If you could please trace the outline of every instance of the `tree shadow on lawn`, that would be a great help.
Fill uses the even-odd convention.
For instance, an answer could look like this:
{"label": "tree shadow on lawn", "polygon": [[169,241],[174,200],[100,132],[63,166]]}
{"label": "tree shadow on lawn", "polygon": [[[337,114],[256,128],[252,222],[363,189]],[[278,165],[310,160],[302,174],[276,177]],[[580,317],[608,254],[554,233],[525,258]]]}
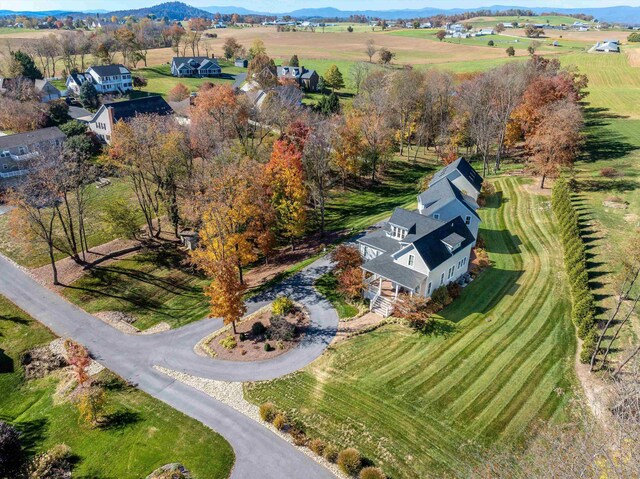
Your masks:
{"label": "tree shadow on lawn", "polygon": [[21,442],[26,453],[30,455],[34,455],[42,443],[45,439],[48,422],[45,418],[41,418],[30,421],[20,422],[14,423],[14,425],[21,433]]}
{"label": "tree shadow on lawn", "polygon": [[610,120],[620,119],[624,119],[625,117],[609,113],[609,109],[589,107],[585,109],[586,113],[585,127],[587,131],[584,147],[584,153],[581,160],[590,163],[602,160],[612,160],[624,157],[638,149],[638,146],[627,141],[626,137],[618,132],[613,126]]}
{"label": "tree shadow on lawn", "polygon": [[100,430],[113,430],[122,429],[126,427],[137,423],[141,421],[142,417],[140,413],[134,411],[120,410],[103,416],[100,426]]}
{"label": "tree shadow on lawn", "polygon": [[14,361],[11,357],[6,354],[4,349],[0,348],[0,374],[10,373],[14,373]]}

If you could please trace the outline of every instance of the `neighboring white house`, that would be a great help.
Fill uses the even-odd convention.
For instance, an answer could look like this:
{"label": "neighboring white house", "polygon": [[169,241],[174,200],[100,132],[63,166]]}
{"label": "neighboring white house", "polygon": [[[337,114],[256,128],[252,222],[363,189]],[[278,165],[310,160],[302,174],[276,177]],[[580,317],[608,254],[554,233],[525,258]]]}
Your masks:
{"label": "neighboring white house", "polygon": [[72,73],[67,78],[66,84],[67,90],[72,92],[77,95],[82,84],[88,81],[94,85],[98,93],[124,93],[133,90],[133,85],[131,73],[126,67],[120,64],[110,64],[112,65],[93,66],[89,67],[85,73]]}
{"label": "neighboring white house", "polygon": [[433,177],[428,187],[431,187],[441,180],[448,179],[452,183],[463,193],[477,200],[481,190],[483,179],[471,166],[464,158],[459,158],[442,169],[437,172]]}
{"label": "neighboring white house", "polygon": [[166,115],[173,114],[173,111],[169,104],[160,96],[156,95],[129,100],[104,103],[93,116],[88,123],[89,128],[104,142],[111,143],[111,137],[115,124],[120,121],[126,121],[131,119],[138,115],[152,114],[159,115]]}
{"label": "neighboring white house", "polygon": [[[437,173],[429,188],[418,196],[418,212],[397,208],[383,228],[370,232],[356,241],[365,262],[362,266],[365,276],[365,298],[369,298],[371,310],[385,316],[390,314],[399,293],[415,294],[428,297],[438,288],[460,279],[467,274],[471,258],[471,252],[476,243],[480,219],[476,212],[478,206],[475,200],[482,184],[482,179],[464,159],[460,158]],[[457,185],[465,185],[470,191],[466,193]]]}
{"label": "neighboring white house", "polygon": [[215,59],[204,57],[173,57],[171,65],[171,71],[173,76],[182,77],[197,77],[199,78],[216,76],[221,74],[221,68]]}

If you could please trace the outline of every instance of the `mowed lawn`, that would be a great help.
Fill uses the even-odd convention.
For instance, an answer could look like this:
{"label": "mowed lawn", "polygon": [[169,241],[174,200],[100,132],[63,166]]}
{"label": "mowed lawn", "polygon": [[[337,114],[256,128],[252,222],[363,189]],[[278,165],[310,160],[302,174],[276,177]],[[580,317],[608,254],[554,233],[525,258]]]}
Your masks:
{"label": "mowed lawn", "polygon": [[173,328],[205,318],[209,310],[208,301],[203,292],[203,287],[210,282],[187,263],[187,255],[170,244],[165,247],[149,250],[114,262],[108,265],[93,267],[86,275],[63,290],[64,296],[90,313],[105,311],[118,311],[126,313],[136,318],[134,325],[140,329],[146,329],[162,321],[169,323]]}
{"label": "mowed lawn", "polygon": [[210,82],[216,84],[226,84],[231,85],[235,80],[235,75],[239,73],[246,72],[246,69],[233,66],[233,64],[219,60],[220,65],[222,68],[222,73],[219,77],[203,78],[179,78],[172,75],[170,65],[166,64],[155,66],[144,67],[135,70],[135,73],[144,77],[147,81],[148,85],[140,90],[149,93],[159,94],[166,97],[169,93],[177,84],[181,83],[185,85],[193,92],[197,91],[202,84],[206,82]]}
{"label": "mowed lawn", "polygon": [[99,479],[137,479],[144,477],[158,467],[171,462],[180,462],[190,469],[195,479],[227,478],[234,463],[234,454],[229,444],[219,435],[203,425],[142,392],[126,385],[110,372],[100,372],[101,378],[108,384],[106,414],[114,418],[109,428],[90,429],[83,424],[74,405],[61,401],[56,392],[59,382],[57,375],[26,381],[19,358],[21,353],[34,347],[46,344],[54,338],[53,334],[0,295],[0,419],[12,423],[23,432],[23,444],[31,455],[45,451],[58,444],[68,444],[77,461],[74,467],[73,477]]}
{"label": "mowed lawn", "polygon": [[570,394],[575,347],[575,333],[569,317],[570,303],[548,197],[529,194],[523,180],[501,177],[495,181],[499,194],[481,213],[484,222],[481,233],[486,239],[493,266],[465,289],[461,297],[442,313],[441,333],[433,336],[420,334],[400,325],[389,325],[338,345],[302,371],[281,379],[248,385],[245,394],[256,403],[272,401],[306,423],[311,437],[320,437],[341,447],[355,446],[393,477],[439,477],[445,474],[464,475],[473,464],[482,459],[482,448],[497,444],[518,444],[537,419],[561,418],[563,406]]}
{"label": "mowed lawn", "polygon": [[[122,178],[110,178],[111,184],[98,190],[94,185],[89,185],[88,197],[89,197],[86,216],[87,240],[90,248],[103,244],[116,238],[105,219],[105,211],[107,206],[118,201],[124,201],[131,204],[133,210],[138,215],[140,224],[144,222],[142,214],[139,210],[133,189],[128,179]],[[33,268],[49,264],[48,250],[45,243],[38,239],[18,234],[19,228],[15,228],[10,214],[0,215],[0,252],[22,265],[28,267]],[[64,253],[56,251],[55,256],[57,260],[66,257]],[[57,235],[62,238],[62,228],[57,228]]]}

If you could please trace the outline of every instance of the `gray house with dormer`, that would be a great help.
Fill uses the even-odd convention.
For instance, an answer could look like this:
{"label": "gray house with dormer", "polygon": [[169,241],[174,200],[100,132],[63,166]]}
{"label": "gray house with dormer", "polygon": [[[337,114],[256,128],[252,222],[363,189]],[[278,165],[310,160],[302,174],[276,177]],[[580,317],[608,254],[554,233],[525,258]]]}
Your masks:
{"label": "gray house with dormer", "polygon": [[221,69],[216,59],[205,57],[173,57],[171,65],[171,72],[173,76],[180,77],[190,77],[201,78],[217,76],[221,74]]}
{"label": "gray house with dormer", "polygon": [[110,65],[104,65],[90,66],[85,73],[73,73],[68,76],[66,82],[66,86],[68,91],[78,95],[82,84],[88,81],[92,83],[99,94],[116,93],[124,93],[133,90],[133,82],[130,70],[123,65],[119,64],[112,64]]}
{"label": "gray house with dormer", "polygon": [[428,189],[419,195],[417,212],[396,208],[388,221],[380,228],[370,232],[356,241],[364,261],[362,267],[365,277],[364,297],[370,300],[370,310],[388,317],[400,293],[430,297],[435,290],[466,277],[472,257],[471,253],[476,243],[480,221],[476,199],[479,194],[483,180],[465,159],[461,158],[436,173]]}

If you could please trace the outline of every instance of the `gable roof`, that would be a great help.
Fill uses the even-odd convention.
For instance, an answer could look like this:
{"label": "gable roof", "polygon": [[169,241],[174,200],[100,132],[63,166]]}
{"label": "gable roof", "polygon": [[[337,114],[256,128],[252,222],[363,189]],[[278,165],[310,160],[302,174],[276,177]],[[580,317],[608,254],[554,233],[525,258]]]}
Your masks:
{"label": "gable roof", "polygon": [[51,92],[55,91],[59,93],[60,93],[60,90],[59,90],[51,83],[47,80],[40,79],[36,79],[34,83],[34,88],[38,91],[40,92],[45,90],[45,89]]}
{"label": "gable roof", "polygon": [[417,239],[429,233],[443,225],[444,222],[422,215],[414,211],[409,211],[402,208],[396,208],[388,222],[388,224],[398,226],[409,231],[403,240],[402,238],[402,243],[411,243]]}
{"label": "gable roof", "polygon": [[169,104],[159,95],[145,97],[129,100],[103,103],[103,105],[94,116],[92,121],[98,117],[104,109],[110,109],[114,123],[121,120],[127,120],[141,114],[147,114],[168,115],[174,113]]}
{"label": "gable roof", "polygon": [[[471,232],[460,217],[457,217],[453,220],[449,221],[438,228],[423,236],[413,241],[413,245],[431,271],[464,248],[472,244],[475,240]],[[454,246],[459,243],[457,248],[450,250],[447,245]]]}
{"label": "gable roof", "polygon": [[429,216],[443,207],[452,201],[457,200],[467,208],[474,216],[479,217],[476,211],[478,206],[475,200],[471,197],[462,193],[460,189],[449,180],[449,178],[445,178],[443,181],[439,181],[417,196],[424,208],[421,214]]}
{"label": "gable roof", "polygon": [[202,69],[219,68],[219,64],[217,63],[217,59],[211,58],[204,56],[197,57],[173,57],[172,63],[176,65],[178,69],[182,69],[184,67],[194,70],[198,69]]}
{"label": "gable roof", "polygon": [[445,178],[454,179],[461,175],[475,188],[477,192],[480,192],[483,180],[483,179],[463,157],[460,157],[437,172],[429,184],[430,187]]}
{"label": "gable roof", "polygon": [[101,77],[108,76],[113,76],[125,74],[130,74],[130,72],[124,65],[120,64],[112,64],[108,65],[99,65],[88,67]]}
{"label": "gable roof", "polygon": [[4,149],[13,148],[21,146],[27,146],[37,144],[46,141],[52,141],[58,139],[63,139],[67,136],[57,127],[49,127],[27,132],[1,136],[0,139],[0,149]]}

